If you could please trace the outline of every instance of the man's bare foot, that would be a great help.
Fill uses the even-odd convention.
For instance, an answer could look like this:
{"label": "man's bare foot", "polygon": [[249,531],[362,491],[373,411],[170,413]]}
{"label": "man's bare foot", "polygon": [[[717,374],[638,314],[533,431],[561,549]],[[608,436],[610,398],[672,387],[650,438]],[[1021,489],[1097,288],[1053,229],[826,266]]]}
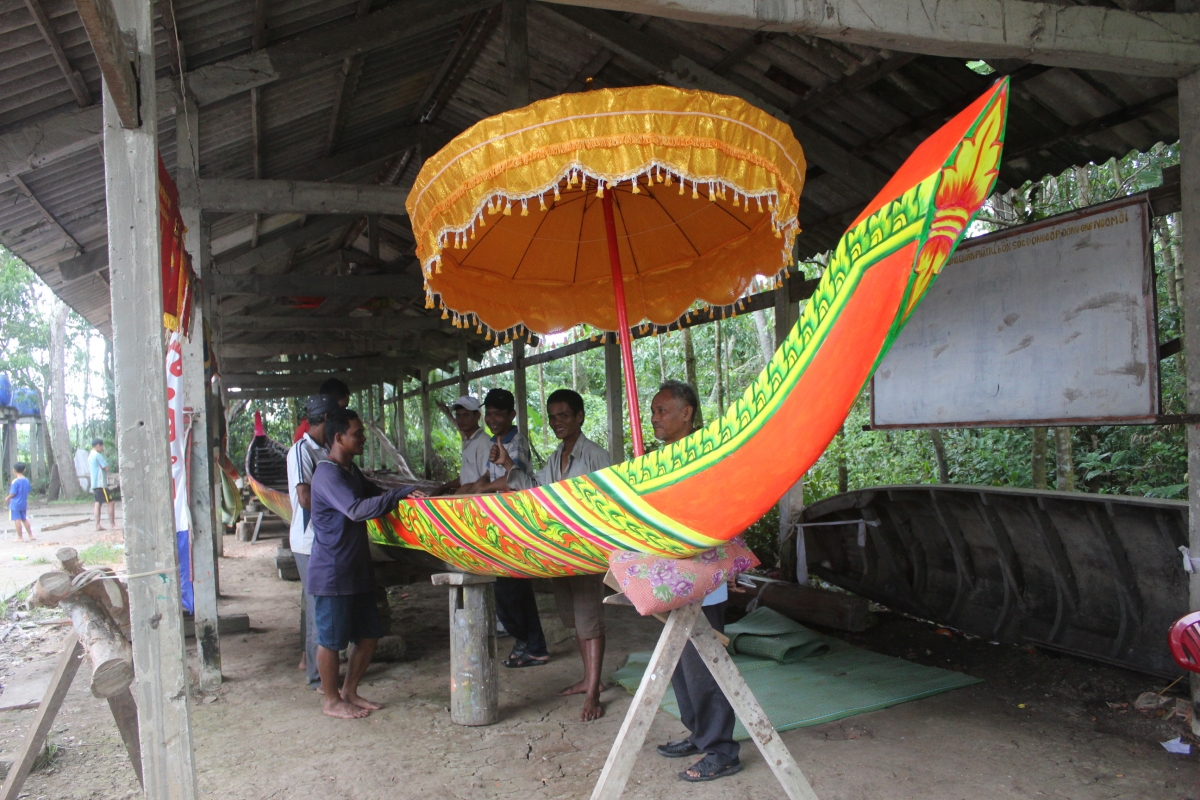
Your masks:
{"label": "man's bare foot", "polygon": [[307,664],[306,653],[302,652],[298,667],[298,669],[302,670],[306,670]]}
{"label": "man's bare foot", "polygon": [[581,721],[592,721],[604,716],[605,710],[598,697],[589,695],[585,699],[581,712]]}
{"label": "man's bare foot", "polygon": [[[585,679],[560,691],[558,696],[567,696],[587,693],[587,684]],[[610,687],[601,683],[599,690],[601,692],[607,691]]]}
{"label": "man's bare foot", "polygon": [[382,705],[365,699],[356,694],[351,695],[347,695],[343,693],[342,696],[343,701],[365,710],[369,712],[382,709]]}
{"label": "man's bare foot", "polygon": [[363,718],[369,715],[370,710],[352,704],[343,700],[339,699],[331,702],[328,701],[323,704],[323,713],[329,716],[342,719],[358,719]]}

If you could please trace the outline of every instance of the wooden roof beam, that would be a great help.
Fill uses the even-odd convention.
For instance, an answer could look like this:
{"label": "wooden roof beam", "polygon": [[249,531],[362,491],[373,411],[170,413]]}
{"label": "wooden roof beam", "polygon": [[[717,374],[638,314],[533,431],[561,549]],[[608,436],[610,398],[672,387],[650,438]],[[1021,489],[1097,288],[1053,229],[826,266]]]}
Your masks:
{"label": "wooden roof beam", "polygon": [[215,179],[200,179],[201,208],[206,212],[235,212],[364,215],[375,214],[408,216],[404,205],[408,192],[391,186],[367,184],[346,184],[306,181]]}
{"label": "wooden roof beam", "polygon": [[434,316],[402,316],[398,315],[366,317],[323,318],[306,315],[272,317],[268,316],[234,317],[220,317],[220,326],[223,333],[246,332],[314,331],[338,331],[372,333],[401,333],[427,331],[442,331],[449,333],[454,330],[448,322]]}
{"label": "wooden roof beam", "polygon": [[248,294],[262,297],[297,296],[320,297],[410,297],[423,293],[423,284],[420,275],[313,275],[287,274],[283,275],[216,275],[211,278],[213,295]]}
{"label": "wooden roof beam", "polygon": [[11,179],[21,194],[25,196],[41,215],[63,238],[74,250],[76,254],[83,253],[83,248],[79,243],[60,223],[56,218],[37,198],[22,178],[13,175]]}
{"label": "wooden roof beam", "polygon": [[71,65],[67,58],[58,35],[53,28],[40,0],[24,0],[26,6],[33,18],[36,26],[49,47],[56,64],[66,80],[80,107],[89,107],[93,102],[90,93],[80,72]]}
{"label": "wooden roof beam", "polygon": [[237,373],[281,371],[300,373],[321,370],[352,369],[393,368],[419,365],[419,360],[411,356],[367,355],[353,355],[341,358],[324,355],[298,360],[281,361],[267,360],[263,357],[228,357],[220,359],[221,370]]}
{"label": "wooden roof beam", "polygon": [[1066,5],[1028,0],[827,0],[823,2],[764,3],[752,0],[554,0],[558,3],[757,30],[802,34],[878,48],[970,59],[1017,58],[1041,64],[1153,76],[1180,77],[1200,68],[1200,13],[1133,12],[1094,5]]}
{"label": "wooden roof beam", "polygon": [[137,77],[134,72],[131,58],[124,41],[111,0],[77,0],[76,4],[80,18],[88,35],[104,81],[113,100],[121,126],[128,129],[140,127]]}

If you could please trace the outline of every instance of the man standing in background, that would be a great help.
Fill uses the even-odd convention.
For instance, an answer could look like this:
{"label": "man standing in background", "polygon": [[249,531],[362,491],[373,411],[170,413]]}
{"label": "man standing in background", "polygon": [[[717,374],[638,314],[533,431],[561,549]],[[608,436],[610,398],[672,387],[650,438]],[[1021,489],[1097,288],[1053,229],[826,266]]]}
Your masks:
{"label": "man standing in background", "polygon": [[103,530],[101,523],[101,516],[102,506],[107,504],[109,508],[110,527],[115,528],[115,505],[111,500],[107,486],[107,469],[109,465],[104,455],[105,446],[102,439],[97,438],[92,441],[92,450],[88,457],[90,484],[94,499],[94,515],[95,527],[97,531]]}
{"label": "man standing in background", "polygon": [[336,397],[320,394],[308,398],[306,405],[307,430],[288,452],[287,459],[288,482],[292,513],[289,540],[302,584],[302,621],[303,651],[300,665],[306,672],[308,687],[319,690],[321,685],[316,656],[317,641],[313,597],[308,591],[308,564],[312,546],[313,532],[311,522],[311,478],[317,464],[328,456],[325,434],[325,420],[328,413],[339,408]]}

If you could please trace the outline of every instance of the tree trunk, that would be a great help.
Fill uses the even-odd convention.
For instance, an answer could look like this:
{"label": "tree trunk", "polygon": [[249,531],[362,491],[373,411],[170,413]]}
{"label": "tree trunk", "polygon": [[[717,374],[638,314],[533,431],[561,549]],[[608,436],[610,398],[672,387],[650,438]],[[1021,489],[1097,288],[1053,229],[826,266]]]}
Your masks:
{"label": "tree trunk", "polygon": [[666,365],[665,361],[664,350],[662,342],[662,336],[655,336],[657,347],[660,370],[660,384],[665,382],[667,379]]}
{"label": "tree trunk", "polygon": [[1047,445],[1047,429],[1043,427],[1032,428],[1032,489],[1048,489],[1046,467]]}
{"label": "tree trunk", "polygon": [[765,309],[752,312],[752,316],[763,361],[764,366],[769,363],[774,354],[773,340],[773,336],[771,328],[767,321]]}
{"label": "tree trunk", "polygon": [[719,319],[714,322],[715,356],[714,369],[715,373],[714,392],[719,415],[723,416],[725,403],[723,377],[723,355],[721,322]]}
{"label": "tree trunk", "polygon": [[111,339],[106,337],[105,344],[104,369],[105,373],[106,407],[107,418],[106,437],[115,443],[116,438],[115,429],[116,410],[115,405],[115,386],[113,366],[113,351]]}
{"label": "tree trunk", "polygon": [[946,457],[944,441],[941,430],[937,429],[930,429],[929,433],[934,448],[937,465],[938,477],[939,484],[950,484],[948,464]]}
{"label": "tree trunk", "polygon": [[1063,491],[1076,491],[1075,476],[1073,465],[1072,427],[1056,427],[1054,431],[1056,450],[1056,489]]}
{"label": "tree trunk", "polygon": [[837,474],[838,494],[845,494],[848,490],[848,467],[845,455],[844,445],[845,435],[845,423],[838,432],[839,444],[839,449],[837,459]]}
{"label": "tree trunk", "polygon": [[48,495],[48,499],[73,499],[81,494],[74,466],[73,450],[70,445],[66,413],[65,381],[66,333],[69,307],[56,297],[52,309],[50,331],[49,372],[47,382],[47,394],[49,402],[49,414],[46,420],[49,428],[52,454],[58,471],[59,491],[53,496]]}
{"label": "tree trunk", "polygon": [[[696,372],[696,359],[692,335],[690,328],[683,328],[685,359],[685,382],[698,392]],[[694,425],[698,428],[703,426],[703,418],[702,409],[697,407]]]}
{"label": "tree trunk", "polygon": [[543,363],[539,362],[537,366],[539,394],[539,400],[541,408],[541,440],[544,448],[549,441],[548,420],[548,414]]}
{"label": "tree trunk", "polygon": [[1166,285],[1169,307],[1174,308],[1178,306],[1176,278],[1175,280],[1176,267],[1171,238],[1171,230],[1166,218],[1160,217],[1154,221],[1154,227],[1159,239],[1162,264],[1162,274]]}

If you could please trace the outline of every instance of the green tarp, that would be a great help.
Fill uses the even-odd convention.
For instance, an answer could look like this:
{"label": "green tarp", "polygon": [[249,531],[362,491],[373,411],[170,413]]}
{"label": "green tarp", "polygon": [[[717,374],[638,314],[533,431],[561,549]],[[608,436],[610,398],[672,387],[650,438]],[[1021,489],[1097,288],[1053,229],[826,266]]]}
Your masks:
{"label": "green tarp", "polygon": [[[959,673],[921,665],[857,648],[831,637],[824,637],[769,609],[761,608],[726,629],[734,660],[753,693],[778,731],[823,723],[980,683],[978,679]],[[612,678],[631,693],[636,692],[651,654],[634,652]],[[679,714],[673,691],[669,689],[660,707],[678,718]],[[739,720],[734,733],[735,740],[750,738]]]}

